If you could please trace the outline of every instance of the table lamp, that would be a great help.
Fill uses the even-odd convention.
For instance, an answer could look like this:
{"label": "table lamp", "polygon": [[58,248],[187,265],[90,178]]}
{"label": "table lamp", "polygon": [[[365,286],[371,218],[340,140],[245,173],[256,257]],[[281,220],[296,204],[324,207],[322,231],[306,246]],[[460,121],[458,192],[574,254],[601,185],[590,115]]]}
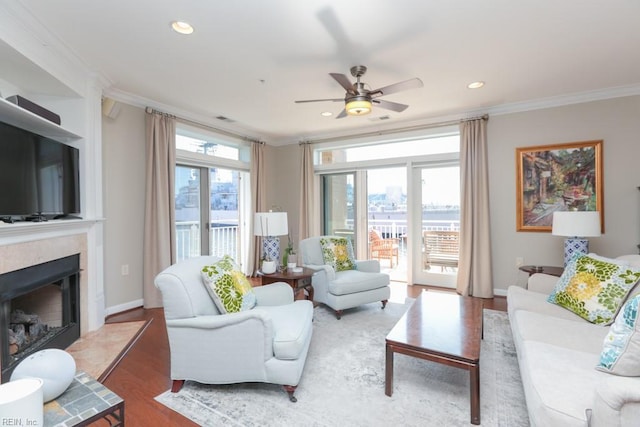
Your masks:
{"label": "table lamp", "polygon": [[262,244],[262,257],[267,260],[271,260],[279,264],[280,258],[280,241],[279,236],[288,234],[287,212],[270,212],[259,212],[255,214],[254,221],[254,235],[263,237]]}
{"label": "table lamp", "polygon": [[588,241],[585,237],[596,237],[601,235],[600,213],[597,211],[558,211],[553,213],[552,235],[563,236],[567,237],[564,244],[564,267],[566,267],[571,259],[578,255],[586,254],[589,252]]}

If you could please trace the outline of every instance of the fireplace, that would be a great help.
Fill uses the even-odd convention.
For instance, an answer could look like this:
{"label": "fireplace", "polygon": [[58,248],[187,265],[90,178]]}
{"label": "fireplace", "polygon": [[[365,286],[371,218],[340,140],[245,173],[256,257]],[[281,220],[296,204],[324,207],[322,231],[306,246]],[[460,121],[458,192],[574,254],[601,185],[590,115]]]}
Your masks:
{"label": "fireplace", "polygon": [[22,359],[37,351],[48,348],[57,348],[64,349],[80,337],[80,297],[79,293],[80,273],[80,254],[70,256],[31,266],[0,275],[0,324],[1,382],[7,382],[13,370]]}

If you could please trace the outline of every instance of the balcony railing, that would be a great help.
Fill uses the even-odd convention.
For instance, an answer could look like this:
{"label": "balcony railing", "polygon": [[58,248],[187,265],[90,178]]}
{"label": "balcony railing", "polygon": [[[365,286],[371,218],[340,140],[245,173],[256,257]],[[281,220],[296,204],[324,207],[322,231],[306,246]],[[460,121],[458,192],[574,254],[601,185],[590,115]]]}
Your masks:
{"label": "balcony railing", "polygon": [[[176,253],[177,261],[201,255],[201,236],[200,223],[197,221],[183,221],[181,222],[176,222]],[[209,253],[216,256],[222,256],[228,254],[237,259],[239,254],[238,249],[238,225],[224,225],[212,224],[209,233],[209,240],[210,244]]]}
{"label": "balcony railing", "polygon": [[[198,221],[182,221],[176,223],[176,253],[178,261],[200,255],[201,251],[200,226]],[[212,224],[209,232],[210,246],[210,254],[217,256],[228,254],[237,259],[239,255],[238,246],[238,225],[224,225]],[[408,229],[406,220],[391,220],[369,220],[369,227],[374,228],[380,232],[383,238],[394,237],[399,239],[400,256],[407,256],[407,238]],[[460,225],[458,220],[429,220],[422,222],[422,231],[459,231]],[[339,230],[339,234],[353,235],[353,221],[349,220],[345,229]]]}

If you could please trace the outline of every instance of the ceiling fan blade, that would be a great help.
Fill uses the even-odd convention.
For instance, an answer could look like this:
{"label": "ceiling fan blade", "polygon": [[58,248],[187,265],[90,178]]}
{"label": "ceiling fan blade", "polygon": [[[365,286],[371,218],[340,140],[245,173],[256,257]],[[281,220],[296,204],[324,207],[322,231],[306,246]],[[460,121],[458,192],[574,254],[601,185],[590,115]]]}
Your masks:
{"label": "ceiling fan blade", "polygon": [[351,94],[355,94],[355,92],[352,84],[348,77],[343,74],[337,73],[329,73],[347,92]]}
{"label": "ceiling fan blade", "polygon": [[391,94],[410,89],[418,88],[423,87],[423,82],[418,78],[414,78],[408,80],[383,87],[369,92],[370,96],[382,96]]}
{"label": "ceiling fan blade", "polygon": [[374,99],[373,98],[372,103],[376,104],[381,107],[390,110],[397,112],[401,112],[407,109],[409,105],[378,99]]}
{"label": "ceiling fan blade", "polygon": [[344,99],[342,98],[334,98],[330,99],[322,99],[302,100],[297,100],[293,102],[298,103],[302,103],[321,102],[326,102],[324,101],[331,102],[344,102]]}
{"label": "ceiling fan blade", "polygon": [[346,109],[343,109],[339,115],[335,117],[337,118],[335,119],[339,119],[342,118],[347,117]]}

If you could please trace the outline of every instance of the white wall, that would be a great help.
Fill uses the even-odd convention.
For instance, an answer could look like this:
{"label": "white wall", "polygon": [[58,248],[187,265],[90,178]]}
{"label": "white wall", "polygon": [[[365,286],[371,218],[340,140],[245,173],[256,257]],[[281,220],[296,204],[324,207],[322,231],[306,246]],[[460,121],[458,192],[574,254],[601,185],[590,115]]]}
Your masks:
{"label": "white wall", "polygon": [[[103,139],[104,208],[105,214],[105,288],[107,315],[142,305],[142,279],[145,188],[145,113],[143,109],[122,104],[120,112],[115,119],[104,117],[102,123]],[[123,265],[129,265],[129,275],[122,276],[121,271]]]}
{"label": "white wall", "polygon": [[515,268],[515,258],[521,256],[526,264],[563,266],[563,238],[554,236],[549,233],[516,232],[516,177],[515,148],[519,147],[603,139],[603,168],[605,233],[600,237],[590,239],[590,251],[611,257],[623,254],[637,253],[636,245],[640,242],[640,192],[637,188],[640,183],[640,170],[637,165],[640,154],[638,139],[640,132],[640,97],[635,96],[513,114],[490,117],[488,128],[492,241],[494,288],[506,289],[511,284],[523,284],[528,276]]}

